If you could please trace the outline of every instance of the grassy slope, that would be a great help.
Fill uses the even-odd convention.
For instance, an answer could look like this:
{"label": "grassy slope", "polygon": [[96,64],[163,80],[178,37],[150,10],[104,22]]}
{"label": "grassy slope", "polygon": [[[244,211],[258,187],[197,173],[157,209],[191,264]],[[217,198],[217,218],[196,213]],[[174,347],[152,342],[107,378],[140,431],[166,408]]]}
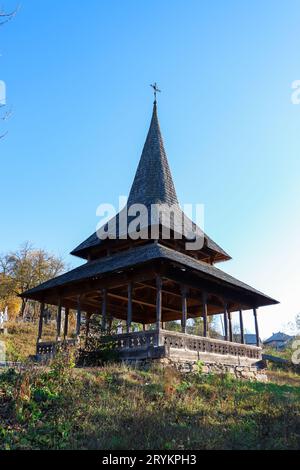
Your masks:
{"label": "grassy slope", "polygon": [[[119,365],[109,365],[96,369],[75,369],[58,357],[50,368],[35,368],[29,365],[23,372],[9,371],[0,373],[0,449],[57,449],[62,448],[99,449],[258,449],[300,448],[300,376],[287,371],[269,370],[268,375],[272,382],[265,384],[237,381],[228,377],[206,376],[199,374],[181,375],[172,369],[153,368],[146,372]],[[21,325],[11,329],[6,341],[21,358],[34,347],[36,330],[30,325]]]}
{"label": "grassy slope", "polygon": [[[7,324],[8,334],[0,336],[0,340],[5,342],[6,346],[6,359],[9,361],[24,361],[31,355],[35,354],[37,335],[37,324],[18,322],[11,322]],[[44,325],[43,332],[43,340],[46,341],[55,339],[56,331],[54,323],[48,325]]]}
{"label": "grassy slope", "polygon": [[299,419],[300,411],[300,390],[298,386],[243,382],[224,377],[195,375],[183,376],[171,369],[153,368],[147,372],[118,365],[110,365],[96,369],[69,369],[61,360],[56,360],[50,369],[37,369],[29,368],[21,373],[10,371],[0,373],[0,449],[73,449],[272,449],[299,449],[300,439]]}

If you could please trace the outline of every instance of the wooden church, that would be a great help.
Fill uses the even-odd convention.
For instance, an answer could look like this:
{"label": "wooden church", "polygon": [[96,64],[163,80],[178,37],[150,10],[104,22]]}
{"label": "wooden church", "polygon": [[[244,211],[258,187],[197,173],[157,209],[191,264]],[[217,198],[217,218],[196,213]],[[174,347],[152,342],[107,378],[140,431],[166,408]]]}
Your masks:
{"label": "wooden church", "polygon": [[[26,298],[41,302],[37,344],[37,355],[53,355],[62,344],[76,344],[82,331],[81,324],[83,316],[88,319],[93,315],[100,315],[103,331],[111,318],[122,320],[127,330],[110,337],[122,360],[138,360],[148,358],[180,358],[199,359],[229,363],[253,363],[261,359],[257,313],[257,308],[278,302],[216,267],[217,263],[231,259],[228,254],[193,222],[193,233],[203,239],[200,249],[187,249],[188,238],[182,230],[182,225],[190,220],[182,211],[179,205],[162,138],[157,113],[156,95],[151,122],[140,160],[124,211],[136,204],[141,204],[149,210],[152,206],[171,207],[176,216],[171,218],[157,217],[154,222],[150,216],[144,224],[141,237],[131,237],[129,232],[130,216],[127,225],[121,224],[121,212],[115,216],[112,224],[116,229],[116,237],[99,238],[98,233],[93,234],[70,253],[85,260],[84,264],[60,276],[50,280],[22,294]],[[43,323],[45,308],[47,304],[57,306],[57,339],[52,342],[43,342]],[[253,320],[256,336],[256,346],[244,344],[243,310],[253,310]],[[208,317],[222,314],[224,333],[222,339],[210,338]],[[203,319],[201,336],[187,334],[187,321],[199,317]],[[68,330],[69,310],[76,310],[76,336],[70,338]],[[240,328],[238,343],[233,341],[232,312],[238,312]],[[166,322],[178,319],[181,323],[181,332],[167,331]],[[142,325],[139,331],[132,331],[132,321]],[[165,229],[169,232],[169,237],[162,236]]]}

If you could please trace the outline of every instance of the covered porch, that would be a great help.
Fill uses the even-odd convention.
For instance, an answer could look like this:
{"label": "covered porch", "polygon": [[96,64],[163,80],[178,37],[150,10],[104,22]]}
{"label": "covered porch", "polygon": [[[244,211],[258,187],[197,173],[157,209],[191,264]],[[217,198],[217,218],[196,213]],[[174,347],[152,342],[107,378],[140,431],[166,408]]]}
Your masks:
{"label": "covered porch", "polygon": [[[76,295],[61,295],[58,300],[56,324],[56,341],[43,341],[43,333],[45,302],[41,302],[36,352],[38,356],[53,356],[62,347],[79,345],[81,338],[85,344],[89,336],[89,325],[92,315],[100,315],[103,345],[108,339],[122,360],[137,360],[149,358],[175,357],[190,360],[211,360],[224,361],[252,363],[261,360],[261,353],[257,315],[257,308],[253,307],[253,322],[256,338],[256,346],[245,345],[243,317],[243,309],[249,309],[248,305],[238,304],[232,300],[224,299],[214,293],[185,284],[157,275],[152,279],[145,280],[135,274],[134,279],[115,287],[111,278],[109,282],[110,286]],[[216,314],[221,314],[224,331],[223,339],[210,338],[209,318]],[[200,335],[187,334],[189,319],[202,318]],[[75,335],[69,337],[69,321],[70,309],[77,303]],[[108,327],[112,318],[122,320],[122,330],[117,334],[111,334]],[[166,330],[167,321],[180,320],[180,332]],[[232,314],[237,311],[239,322],[239,335],[233,333]],[[133,331],[133,322],[140,325],[141,331]],[[83,313],[85,319],[83,327],[82,322]],[[240,342],[234,341],[238,335]],[[149,277],[154,273],[148,272]]]}
{"label": "covered porch", "polygon": [[[101,333],[106,332],[123,359],[146,357],[178,355],[187,356],[192,355],[226,360],[227,356],[255,361],[260,359],[260,351],[257,307],[277,302],[213,266],[171,249],[157,243],[149,243],[133,250],[114,254],[85,264],[22,295],[41,302],[37,342],[37,355],[53,355],[62,345],[78,345],[80,338],[89,337],[89,323],[92,316],[97,315],[101,320]],[[52,342],[43,342],[44,313],[46,304],[57,305],[57,317],[56,340]],[[253,313],[253,325],[256,337],[256,346],[245,345],[243,318],[243,312],[250,309]],[[208,319],[215,315],[222,315],[223,333],[221,340],[212,338]],[[188,319],[195,319],[202,318],[200,335],[188,335]],[[109,328],[112,319],[119,319],[124,326],[121,334],[111,336]],[[68,331],[70,310],[76,311],[76,326],[74,334],[71,338]],[[239,343],[236,342],[236,334],[233,330],[232,318],[233,312],[238,312],[239,326]],[[180,332],[166,331],[167,322],[176,320],[180,322]],[[132,323],[140,324],[141,332],[133,331]],[[82,321],[83,315],[85,320],[83,329]]]}

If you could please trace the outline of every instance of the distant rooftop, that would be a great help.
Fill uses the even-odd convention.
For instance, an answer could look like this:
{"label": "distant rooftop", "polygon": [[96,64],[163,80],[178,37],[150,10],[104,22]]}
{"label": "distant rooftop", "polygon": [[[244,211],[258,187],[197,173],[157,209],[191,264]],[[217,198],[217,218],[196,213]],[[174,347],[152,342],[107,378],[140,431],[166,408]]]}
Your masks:
{"label": "distant rooftop", "polygon": [[264,344],[267,344],[273,342],[284,342],[289,340],[293,338],[293,336],[291,336],[282,332],[276,332],[278,333],[273,333],[271,337],[264,341]]}

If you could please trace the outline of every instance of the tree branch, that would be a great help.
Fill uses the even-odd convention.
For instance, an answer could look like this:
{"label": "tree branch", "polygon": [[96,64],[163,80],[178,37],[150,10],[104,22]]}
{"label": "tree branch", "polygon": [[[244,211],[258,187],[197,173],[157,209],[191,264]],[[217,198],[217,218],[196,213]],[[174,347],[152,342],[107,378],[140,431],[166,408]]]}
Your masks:
{"label": "tree branch", "polygon": [[17,13],[20,7],[19,5],[15,10],[9,13],[6,12],[2,10],[0,10],[0,26],[1,26],[9,21],[16,16]]}

